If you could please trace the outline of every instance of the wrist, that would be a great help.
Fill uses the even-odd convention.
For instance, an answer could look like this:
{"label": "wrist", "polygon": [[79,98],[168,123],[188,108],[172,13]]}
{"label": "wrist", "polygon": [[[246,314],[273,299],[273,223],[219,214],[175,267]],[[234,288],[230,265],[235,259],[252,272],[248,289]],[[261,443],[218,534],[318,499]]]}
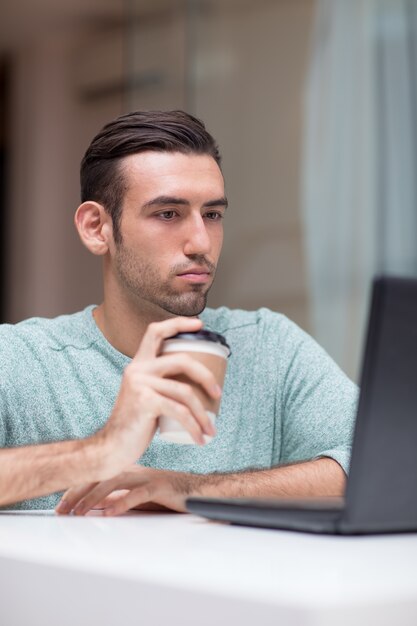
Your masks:
{"label": "wrist", "polygon": [[91,476],[91,480],[95,482],[106,480],[114,476],[121,471],[121,464],[117,458],[115,447],[111,442],[107,432],[103,428],[85,441],[87,460],[87,465],[90,469]]}

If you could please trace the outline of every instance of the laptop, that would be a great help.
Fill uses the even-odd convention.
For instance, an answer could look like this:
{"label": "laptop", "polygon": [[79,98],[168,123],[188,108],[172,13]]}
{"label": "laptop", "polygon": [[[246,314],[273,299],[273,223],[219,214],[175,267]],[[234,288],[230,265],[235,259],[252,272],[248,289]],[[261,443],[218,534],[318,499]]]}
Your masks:
{"label": "laptop", "polygon": [[402,532],[417,532],[417,280],[384,276],[374,280],[361,377],[361,388],[357,412],[350,469],[344,498],[272,499],[218,498],[191,497],[186,500],[187,511],[210,519],[257,527],[342,535]]}

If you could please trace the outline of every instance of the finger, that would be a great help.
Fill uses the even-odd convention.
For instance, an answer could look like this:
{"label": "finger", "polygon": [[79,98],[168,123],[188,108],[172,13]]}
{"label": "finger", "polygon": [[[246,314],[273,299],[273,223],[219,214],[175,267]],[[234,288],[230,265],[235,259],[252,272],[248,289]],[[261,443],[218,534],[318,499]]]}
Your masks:
{"label": "finger", "polygon": [[186,406],[163,396],[160,396],[160,410],[158,411],[159,415],[167,415],[180,423],[189,433],[197,445],[205,445],[205,441],[202,428],[199,422],[194,417]]}
{"label": "finger", "polygon": [[197,318],[180,317],[176,317],[160,322],[156,322],[149,324],[138,350],[133,360],[141,361],[145,359],[150,359],[154,358],[160,354],[161,347],[164,340],[180,332],[195,332],[199,330],[203,324],[201,320]]}
{"label": "finger", "polygon": [[73,509],[74,515],[84,515],[92,509],[97,507],[99,503],[102,503],[109,494],[120,488],[120,477],[115,478],[95,484],[97,485],[77,502]]}
{"label": "finger", "polygon": [[71,488],[66,491],[55,509],[56,513],[64,515],[70,513],[79,501],[90,491],[95,488],[98,483],[89,483],[80,486]]}
{"label": "finger", "polygon": [[95,504],[93,508],[96,509],[104,509],[109,507],[116,500],[127,493],[129,489],[117,489],[117,490],[111,493],[102,500],[96,504]]}
{"label": "finger", "polygon": [[151,500],[151,495],[149,487],[146,485],[141,485],[141,486],[131,490],[126,495],[119,498],[108,507],[104,509],[103,514],[106,516],[120,515],[137,506],[143,505]]}
{"label": "finger", "polygon": [[[130,380],[129,384],[135,393],[133,395],[133,403],[131,409],[133,418],[135,411],[140,417],[140,435],[142,440],[150,441],[157,427],[157,419],[163,415],[169,415],[181,423],[185,429],[189,432],[196,443],[200,445],[204,445],[205,441],[203,437],[202,429],[200,424],[186,406],[159,393],[148,384],[144,384],[148,379],[142,376],[135,380],[133,374],[129,375]],[[132,428],[126,432],[130,443],[132,435]]]}
{"label": "finger", "polygon": [[196,394],[191,385],[186,383],[169,379],[161,378],[154,376],[149,376],[143,379],[148,384],[156,391],[166,397],[186,406],[189,411],[198,422],[203,430],[207,435],[214,436],[216,432],[215,428],[210,419],[201,401]]}
{"label": "finger", "polygon": [[208,395],[214,398],[219,398],[222,392],[213,373],[202,363],[187,354],[175,353],[177,354],[167,354],[153,360],[144,366],[138,368],[138,374],[143,373],[150,374],[166,378],[181,374],[185,375],[193,381],[201,385]]}

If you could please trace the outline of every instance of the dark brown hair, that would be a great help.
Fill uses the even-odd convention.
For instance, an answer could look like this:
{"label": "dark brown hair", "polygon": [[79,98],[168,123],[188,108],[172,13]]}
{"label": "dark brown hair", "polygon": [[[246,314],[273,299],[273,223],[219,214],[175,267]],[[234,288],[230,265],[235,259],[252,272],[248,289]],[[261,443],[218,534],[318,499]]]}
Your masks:
{"label": "dark brown hair", "polygon": [[120,226],[122,203],[126,188],[126,183],[121,166],[121,159],[129,155],[146,151],[179,152],[186,154],[206,154],[212,156],[220,167],[221,159],[217,145],[212,136],[207,131],[203,122],[191,115],[179,110],[173,111],[138,111],[123,115],[110,122],[94,137],[83,158],[80,171],[81,187],[81,201],[95,201],[103,205],[112,218],[114,239],[117,244],[121,242]]}

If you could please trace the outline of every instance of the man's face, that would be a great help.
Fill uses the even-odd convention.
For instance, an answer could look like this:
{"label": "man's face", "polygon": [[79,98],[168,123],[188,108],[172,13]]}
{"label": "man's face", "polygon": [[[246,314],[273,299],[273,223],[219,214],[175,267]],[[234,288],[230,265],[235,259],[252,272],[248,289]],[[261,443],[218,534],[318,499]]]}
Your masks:
{"label": "man's face", "polygon": [[223,226],[222,221],[227,204],[224,193],[224,179],[214,159],[206,155],[185,155],[180,153],[146,152],[126,157],[122,163],[127,189],[123,202],[120,229],[122,240],[114,246],[113,267],[116,278],[129,299],[141,310],[157,307],[170,314],[190,316],[197,315],[205,308],[208,292],[213,281],[223,239]]}

